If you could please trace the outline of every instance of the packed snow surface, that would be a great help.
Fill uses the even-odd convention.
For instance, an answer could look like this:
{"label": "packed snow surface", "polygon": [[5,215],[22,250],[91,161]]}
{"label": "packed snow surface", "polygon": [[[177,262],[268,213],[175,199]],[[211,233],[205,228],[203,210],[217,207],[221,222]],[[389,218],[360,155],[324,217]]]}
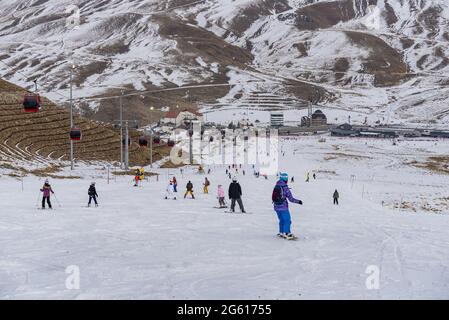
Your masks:
{"label": "packed snow surface", "polygon": [[[277,218],[272,209],[271,194],[276,177],[256,178],[251,166],[244,166],[247,175],[237,174],[243,190],[243,200],[249,214],[230,214],[212,207],[217,206],[216,189],[218,184],[229,185],[224,166],[212,166],[210,195],[202,194],[202,186],[205,176],[197,173],[195,168],[173,169],[153,169],[160,173],[159,181],[153,176],[140,187],[133,187],[131,177],[113,176],[108,185],[105,170],[93,167],[78,167],[73,174],[82,175],[82,179],[54,179],[50,181],[56,194],[53,211],[37,210],[36,203],[43,178],[25,177],[23,183],[4,174],[0,178],[0,199],[2,206],[0,213],[0,299],[36,299],[41,298],[74,299],[319,299],[353,298],[360,299],[449,298],[448,252],[449,248],[448,178],[442,175],[406,164],[411,161],[425,161],[427,157],[445,154],[449,151],[449,141],[408,140],[394,145],[388,140],[326,138],[326,142],[318,142],[317,137],[302,137],[298,139],[281,140],[280,169],[295,177],[295,182],[290,184],[293,194],[304,202],[303,206],[291,205],[294,233],[300,238],[296,242],[277,238]],[[80,271],[80,290],[70,290],[66,288],[68,266],[78,266]],[[163,200],[168,180],[173,174],[178,178],[179,200]],[[87,208],[87,189],[92,180],[97,181],[100,208]],[[371,265],[380,269],[380,289],[367,290],[367,270]],[[181,199],[188,179],[193,182],[197,200]],[[411,203],[417,211],[393,206],[400,201]],[[336,188],[340,194],[340,206],[333,206],[332,195]],[[307,172],[316,172],[318,178],[307,183],[304,178]],[[424,202],[441,210],[436,213],[424,210]]]}

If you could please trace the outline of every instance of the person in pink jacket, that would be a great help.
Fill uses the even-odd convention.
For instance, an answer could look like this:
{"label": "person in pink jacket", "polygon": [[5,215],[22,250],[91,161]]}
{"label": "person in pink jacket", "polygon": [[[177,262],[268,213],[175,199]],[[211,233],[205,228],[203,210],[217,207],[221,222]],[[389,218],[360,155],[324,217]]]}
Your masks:
{"label": "person in pink jacket", "polygon": [[218,201],[219,199],[219,204],[220,208],[224,208],[226,207],[225,200],[225,193],[224,189],[222,185],[218,185],[217,193]]}
{"label": "person in pink jacket", "polygon": [[50,209],[52,209],[52,207],[50,199],[50,195],[55,193],[54,192],[47,178],[44,185],[40,191],[43,193],[42,204],[42,209],[45,209],[45,203],[46,201]]}

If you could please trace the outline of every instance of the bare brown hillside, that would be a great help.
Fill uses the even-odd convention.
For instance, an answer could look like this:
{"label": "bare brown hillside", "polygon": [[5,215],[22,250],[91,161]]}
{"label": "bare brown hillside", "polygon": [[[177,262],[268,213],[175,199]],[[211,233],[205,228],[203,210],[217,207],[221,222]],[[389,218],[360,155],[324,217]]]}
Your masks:
{"label": "bare brown hillside", "polygon": [[[54,164],[54,160],[68,160],[70,149],[69,131],[70,125],[69,112],[44,98],[43,105],[40,112],[33,114],[24,113],[22,106],[22,98],[25,90],[6,81],[0,80],[0,159],[3,163],[12,162],[30,163],[39,164],[44,166]],[[120,134],[110,125],[75,116],[75,125],[83,130],[83,140],[75,143],[75,161],[100,161],[117,162],[120,158]],[[138,132],[132,130],[131,134],[133,143],[130,147],[130,163],[142,165],[147,163],[148,151],[137,144],[138,138]],[[155,149],[155,161],[168,153],[164,145]]]}

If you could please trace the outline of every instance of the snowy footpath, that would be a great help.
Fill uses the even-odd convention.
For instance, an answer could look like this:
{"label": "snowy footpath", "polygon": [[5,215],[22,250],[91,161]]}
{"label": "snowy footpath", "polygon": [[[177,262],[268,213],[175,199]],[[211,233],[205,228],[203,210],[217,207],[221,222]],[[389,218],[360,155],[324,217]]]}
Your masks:
{"label": "snowy footpath", "polygon": [[[230,182],[223,167],[212,166],[210,195],[201,193],[204,176],[187,167],[182,176],[179,170],[160,170],[159,182],[152,178],[135,189],[130,178],[116,177],[108,184],[102,171],[77,169],[82,179],[49,179],[58,199],[52,199],[55,210],[38,210],[36,204],[43,178],[26,177],[22,188],[21,182],[5,175],[0,176],[0,299],[7,299],[356,299],[449,299],[449,213],[447,209],[449,180],[447,175],[433,173],[405,164],[412,160],[424,160],[430,155],[449,154],[449,141],[404,141],[395,146],[388,140],[358,140],[329,138],[323,143],[312,137],[282,141],[280,170],[296,178],[290,185],[293,195],[305,202],[303,206],[291,205],[293,232],[299,237],[299,241],[287,241],[277,237],[277,218],[272,209],[271,194],[277,177],[254,178],[251,166],[246,167],[246,175],[238,174],[243,191],[243,201],[249,214],[230,214],[215,208],[217,184],[224,184],[226,191]],[[179,200],[163,200],[170,174],[175,174],[179,184]],[[97,182],[100,208],[87,208],[87,190],[92,179]],[[187,181],[192,180],[197,200],[182,199]],[[67,286],[73,270],[79,270],[79,289]],[[425,211],[418,205],[425,202],[440,207],[439,213]],[[416,211],[394,206],[395,201],[417,204]],[[336,188],[340,194],[340,206],[333,205],[332,195]],[[305,182],[306,172],[311,172],[311,182]],[[315,181],[312,176],[313,171],[318,175]]]}

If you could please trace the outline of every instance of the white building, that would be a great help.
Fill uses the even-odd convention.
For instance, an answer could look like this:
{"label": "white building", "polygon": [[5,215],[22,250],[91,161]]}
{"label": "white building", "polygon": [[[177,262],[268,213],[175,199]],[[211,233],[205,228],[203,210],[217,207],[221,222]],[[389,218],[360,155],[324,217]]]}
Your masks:
{"label": "white building", "polygon": [[191,121],[199,121],[203,124],[203,115],[200,113],[194,110],[185,109],[181,111],[170,111],[165,114],[164,118],[161,119],[161,122],[162,126],[167,126],[178,127],[185,126],[189,125]]}

